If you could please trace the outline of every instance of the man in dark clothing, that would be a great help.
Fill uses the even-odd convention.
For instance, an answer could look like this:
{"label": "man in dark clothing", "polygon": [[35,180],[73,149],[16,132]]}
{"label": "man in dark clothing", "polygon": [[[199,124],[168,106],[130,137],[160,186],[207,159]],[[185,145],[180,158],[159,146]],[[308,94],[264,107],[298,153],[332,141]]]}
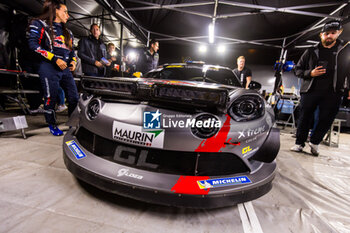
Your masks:
{"label": "man in dark clothing", "polygon": [[251,81],[252,77],[252,73],[250,69],[246,67],[245,66],[245,57],[243,56],[239,56],[237,59],[237,68],[233,70],[234,73],[241,83],[244,88],[249,89],[249,85]]}
{"label": "man in dark clothing", "polygon": [[91,35],[87,37],[83,37],[79,42],[78,47],[78,56],[80,57],[82,66],[82,70],[85,75],[92,76],[101,76],[101,77],[105,76],[106,70],[105,66],[110,64],[107,59],[107,53],[106,46],[100,38],[100,34],[101,34],[99,26],[96,24],[92,24],[90,28]]}
{"label": "man in dark clothing", "polygon": [[346,87],[349,83],[350,46],[342,41],[338,39],[343,30],[340,22],[332,20],[325,24],[320,34],[321,42],[316,46],[305,51],[295,68],[296,75],[303,80],[302,81],[300,92],[301,94],[300,106],[301,106],[296,138],[296,143],[291,149],[292,151],[301,152],[305,144],[316,107],[319,106],[319,121],[310,139],[309,145],[313,156],[318,156],[319,152],[318,146],[329,129],[338,112],[342,96]]}
{"label": "man in dark clothing", "polygon": [[140,56],[137,69],[139,71],[144,75],[151,70],[157,68],[159,60],[159,55],[157,52],[159,48],[159,43],[157,40],[153,39],[152,39],[150,43],[149,49],[143,52]]}

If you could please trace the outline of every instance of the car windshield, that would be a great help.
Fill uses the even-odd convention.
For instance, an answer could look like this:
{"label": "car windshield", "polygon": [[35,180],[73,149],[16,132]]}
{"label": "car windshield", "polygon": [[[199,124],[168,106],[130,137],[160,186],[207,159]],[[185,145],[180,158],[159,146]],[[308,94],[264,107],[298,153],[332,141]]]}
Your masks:
{"label": "car windshield", "polygon": [[227,69],[210,67],[205,67],[204,69],[201,67],[175,67],[170,68],[166,67],[160,71],[156,71],[146,74],[146,78],[153,78],[169,80],[197,81],[203,81],[213,83],[217,83],[229,85],[237,86],[241,87],[241,85],[231,70]]}

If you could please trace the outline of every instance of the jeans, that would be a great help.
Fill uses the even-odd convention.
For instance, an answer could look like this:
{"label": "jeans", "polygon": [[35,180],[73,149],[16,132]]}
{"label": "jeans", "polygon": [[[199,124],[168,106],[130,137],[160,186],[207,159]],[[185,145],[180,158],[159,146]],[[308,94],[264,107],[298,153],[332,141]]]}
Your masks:
{"label": "jeans", "polygon": [[296,136],[296,144],[304,146],[307,139],[309,130],[313,119],[315,110],[319,105],[319,113],[318,122],[310,138],[310,142],[317,145],[322,141],[324,136],[327,132],[331,126],[338,112],[341,101],[341,94],[332,92],[322,92],[313,91],[301,94],[300,107],[300,114],[298,122],[298,126]]}

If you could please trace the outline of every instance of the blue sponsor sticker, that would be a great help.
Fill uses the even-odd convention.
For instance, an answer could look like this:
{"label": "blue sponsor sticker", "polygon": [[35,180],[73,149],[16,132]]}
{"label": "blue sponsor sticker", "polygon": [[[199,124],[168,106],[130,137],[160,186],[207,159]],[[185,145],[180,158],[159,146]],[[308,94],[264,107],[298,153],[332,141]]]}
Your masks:
{"label": "blue sponsor sticker", "polygon": [[251,180],[246,176],[237,176],[239,177],[234,177],[222,178],[205,180],[197,181],[197,183],[200,189],[214,188],[218,187],[234,185],[249,183],[251,183]]}
{"label": "blue sponsor sticker", "polygon": [[160,129],[161,127],[161,114],[163,114],[158,111],[160,110],[155,111],[157,112],[144,112],[143,117],[143,128],[146,129]]}
{"label": "blue sponsor sticker", "polygon": [[66,143],[69,149],[70,149],[77,159],[80,159],[86,157],[86,155],[79,147],[74,140],[70,140],[72,141],[67,141]]}

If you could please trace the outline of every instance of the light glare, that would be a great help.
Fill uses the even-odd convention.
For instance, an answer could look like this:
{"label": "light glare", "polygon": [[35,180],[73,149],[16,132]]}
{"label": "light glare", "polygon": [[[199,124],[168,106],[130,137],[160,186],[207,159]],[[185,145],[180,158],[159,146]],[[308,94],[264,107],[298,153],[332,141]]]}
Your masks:
{"label": "light glare", "polygon": [[200,45],[199,48],[199,52],[204,53],[208,52],[207,51],[207,47],[204,45]]}
{"label": "light glare", "polygon": [[214,43],[214,23],[210,23],[209,26],[209,43],[212,43],[210,44]]}
{"label": "light glare", "polygon": [[226,47],[223,45],[219,45],[217,48],[217,52],[222,54],[223,53],[226,51]]}

